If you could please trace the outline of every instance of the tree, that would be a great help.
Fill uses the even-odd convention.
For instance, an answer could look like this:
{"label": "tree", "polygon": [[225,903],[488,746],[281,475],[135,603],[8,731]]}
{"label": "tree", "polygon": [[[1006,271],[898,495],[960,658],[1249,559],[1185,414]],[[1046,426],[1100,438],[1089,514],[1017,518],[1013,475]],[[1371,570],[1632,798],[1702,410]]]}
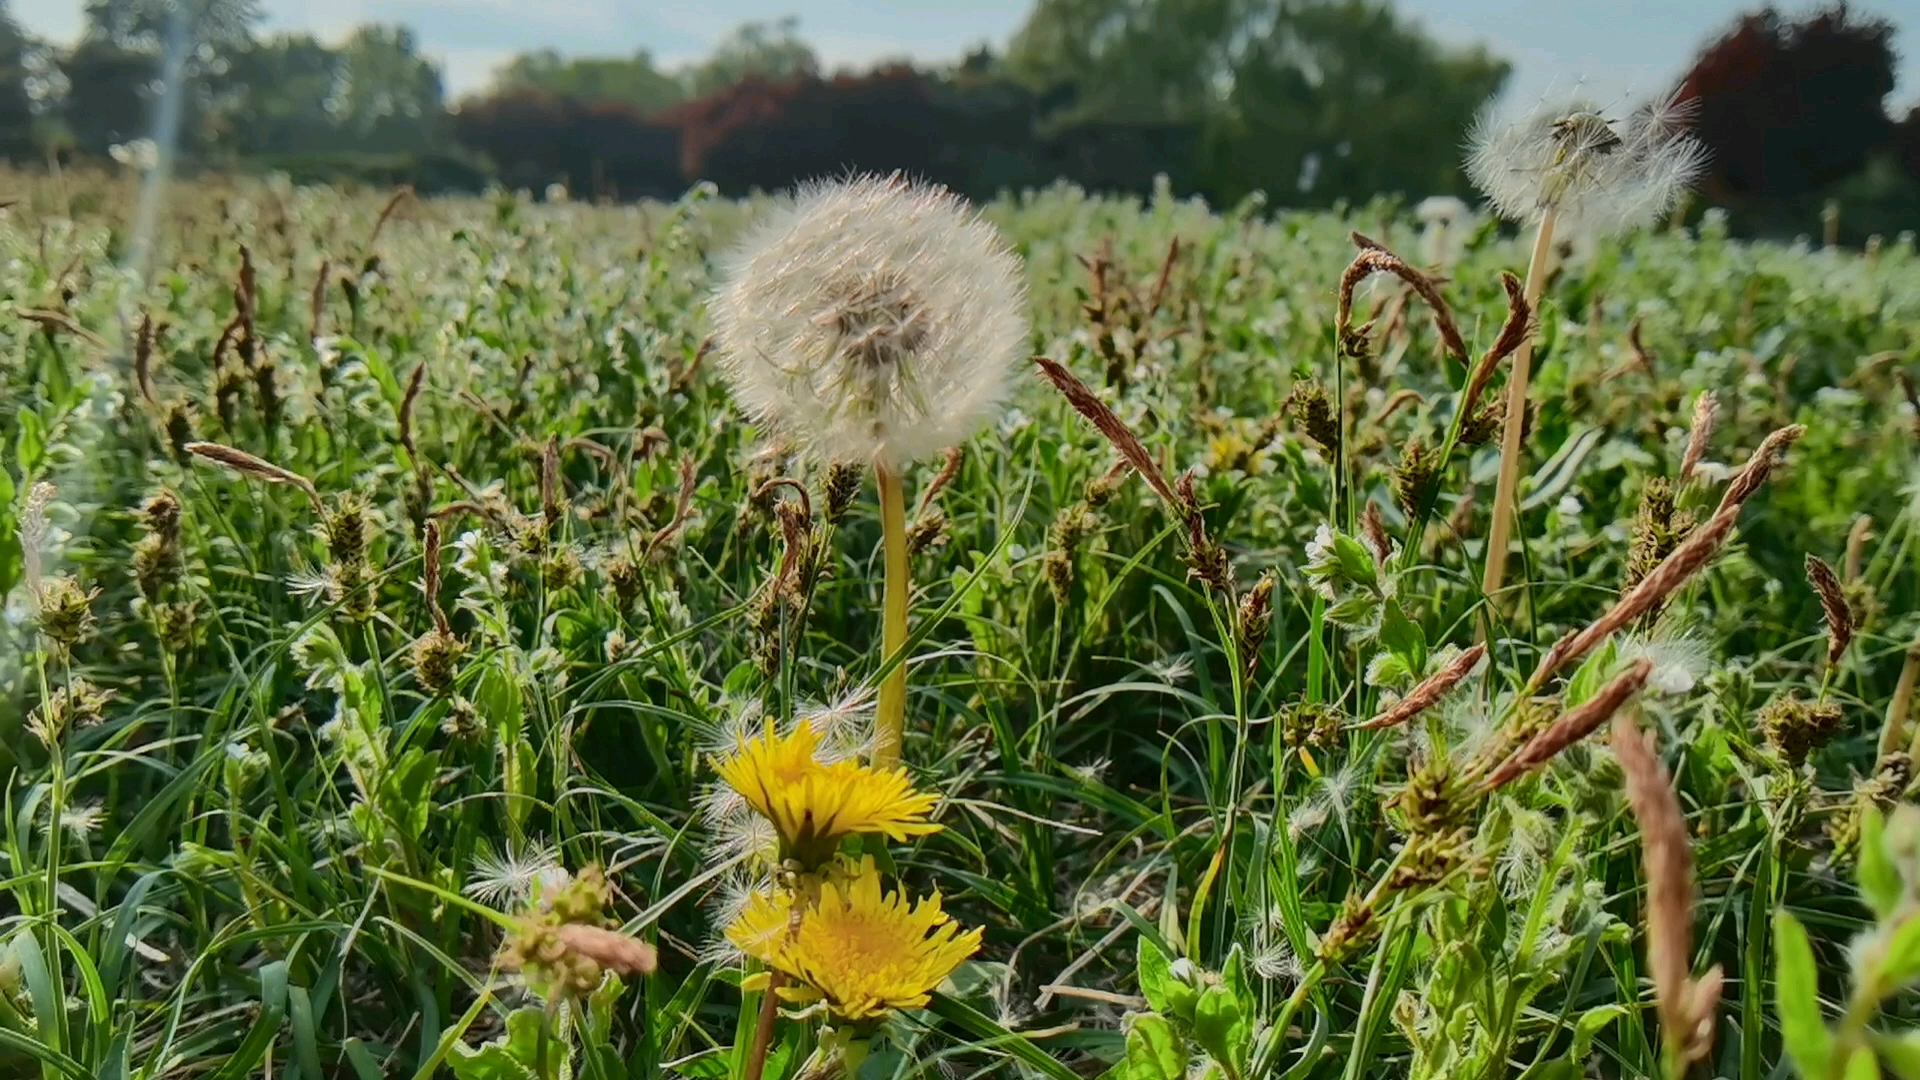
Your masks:
{"label": "tree", "polygon": [[1451,52],[1396,16],[1385,0],[1041,0],[1009,49],[1008,68],[1016,77],[1059,102],[1046,123],[1055,131],[1079,124],[1175,123],[1193,125],[1202,132],[1201,186],[1217,198],[1233,199],[1259,186],[1298,201],[1321,203],[1385,191],[1427,194],[1461,190],[1458,146],[1477,108],[1503,85],[1509,67],[1480,50]]}
{"label": "tree", "polygon": [[358,27],[340,49],[341,73],[334,89],[336,123],[345,131],[357,148],[381,151],[419,149],[435,140],[440,117],[444,114],[444,91],[438,67],[418,54],[413,32],[405,27],[370,24]]}
{"label": "tree", "polygon": [[183,141],[208,144],[225,128],[224,114],[238,105],[232,69],[236,57],[251,47],[253,30],[262,16],[258,0],[88,0],[83,36],[61,65],[69,87],[63,113],[80,149],[103,154],[111,144],[151,133],[156,85],[169,51],[177,48],[182,67]]}
{"label": "tree", "polygon": [[783,79],[817,74],[819,70],[817,54],[797,35],[798,18],[788,17],[776,23],[750,22],[740,26],[718,44],[711,55],[687,74],[687,85],[693,96],[703,96],[739,83],[750,76]]}
{"label": "tree", "polygon": [[551,48],[518,55],[500,74],[496,82],[501,89],[528,87],[582,100],[622,103],[648,114],[674,105],[687,98],[687,89],[680,79],[656,68],[648,51],[642,50],[627,58],[563,58]]}
{"label": "tree", "polygon": [[1231,83],[1223,111],[1211,126],[1209,144],[1219,156],[1210,170],[1216,195],[1233,200],[1263,183],[1284,189],[1292,201],[1315,203],[1393,192],[1416,196],[1465,192],[1459,166],[1461,141],[1477,110],[1501,88],[1511,69],[1479,48],[1456,54],[1445,50],[1378,0],[1313,0],[1272,4],[1270,29],[1229,50]]}
{"label": "tree", "polygon": [[1723,200],[1779,200],[1800,197],[1861,171],[1870,155],[1891,143],[1894,128],[1883,103],[1894,86],[1893,26],[1882,19],[1856,19],[1843,3],[1793,23],[1771,9],[1743,17],[1730,31],[1704,49],[1682,82],[1680,96],[1697,102],[1695,132],[1711,153],[1705,191]]}
{"label": "tree", "polygon": [[29,88],[30,73],[28,61],[31,44],[4,4],[0,2],[0,157],[19,158],[30,155],[33,149],[34,110]]}

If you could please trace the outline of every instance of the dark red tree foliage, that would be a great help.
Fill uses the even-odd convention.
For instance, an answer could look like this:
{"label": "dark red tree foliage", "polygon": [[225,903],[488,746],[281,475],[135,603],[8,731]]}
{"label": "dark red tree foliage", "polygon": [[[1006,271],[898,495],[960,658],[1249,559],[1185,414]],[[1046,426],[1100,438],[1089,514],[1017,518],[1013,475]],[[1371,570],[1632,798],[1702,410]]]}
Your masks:
{"label": "dark red tree foliage", "polygon": [[1729,32],[1706,48],[1681,83],[1680,96],[1697,100],[1696,133],[1712,152],[1704,193],[1717,200],[1791,199],[1857,173],[1872,153],[1889,148],[1895,131],[1883,104],[1894,85],[1893,26],[1884,20],[1856,17],[1843,3],[1792,22],[1771,8],[1743,17]]}

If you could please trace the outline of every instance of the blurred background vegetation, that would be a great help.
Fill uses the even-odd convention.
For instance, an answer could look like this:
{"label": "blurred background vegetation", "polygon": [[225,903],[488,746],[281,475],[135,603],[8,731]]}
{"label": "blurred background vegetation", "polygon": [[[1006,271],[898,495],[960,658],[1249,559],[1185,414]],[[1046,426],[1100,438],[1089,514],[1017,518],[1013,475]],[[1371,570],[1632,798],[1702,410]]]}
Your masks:
{"label": "blurred background vegetation", "polygon": [[[1510,64],[1484,50],[1445,47],[1383,0],[1039,0],[1003,55],[981,50],[952,65],[826,72],[793,21],[744,24],[700,61],[667,68],[642,51],[627,57],[565,57],[551,50],[524,53],[502,68],[487,92],[450,102],[440,74],[405,26],[364,25],[333,46],[306,34],[263,34],[258,0],[89,0],[81,39],[69,47],[32,39],[0,12],[0,155],[45,167],[111,157],[137,167],[151,131],[174,9],[188,2],[182,167],[286,172],[298,181],[410,183],[423,192],[562,185],[575,197],[617,200],[675,196],[703,179],[732,196],[848,169],[907,170],[979,198],[1066,181],[1096,192],[1146,193],[1162,175],[1174,191],[1228,206],[1259,190],[1272,205],[1315,207],[1396,194],[1408,199],[1469,193],[1459,169],[1461,143],[1477,109],[1505,85]],[[1896,49],[1892,23],[1841,6],[1789,18],[1769,9],[1738,19],[1701,48],[1677,89],[1700,102],[1700,134],[1713,152],[1713,170],[1694,208],[1724,206],[1737,235],[1810,235],[1851,244],[1920,227],[1920,108],[1890,116]]]}

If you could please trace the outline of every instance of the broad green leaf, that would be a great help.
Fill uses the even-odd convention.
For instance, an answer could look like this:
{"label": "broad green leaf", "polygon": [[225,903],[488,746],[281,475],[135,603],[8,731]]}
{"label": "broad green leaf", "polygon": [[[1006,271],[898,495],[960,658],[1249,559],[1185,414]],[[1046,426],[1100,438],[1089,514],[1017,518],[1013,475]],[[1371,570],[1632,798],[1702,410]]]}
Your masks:
{"label": "broad green leaf", "polygon": [[1898,906],[1902,890],[1901,878],[1886,849],[1885,836],[1885,820],[1878,807],[1868,804],[1862,810],[1856,879],[1864,900],[1880,919],[1888,918]]}
{"label": "broad green leaf", "polygon": [[1195,1008],[1192,1028],[1195,1041],[1216,1060],[1228,1063],[1236,1073],[1243,1071],[1252,1036],[1249,1015],[1242,1009],[1233,992],[1225,985],[1215,985],[1201,994]]}
{"label": "broad green leaf", "polygon": [[541,1009],[523,1006],[506,1016],[506,1033],[476,1049],[462,1043],[455,1046],[449,1056],[448,1065],[459,1080],[543,1080],[539,1066],[543,1051],[546,1056],[547,1076],[565,1076],[566,1070],[554,1071],[555,1063],[567,1057],[567,1048],[545,1031],[545,1017]]}
{"label": "broad green leaf", "polygon": [[1127,1034],[1125,1066],[1127,1080],[1184,1080],[1186,1069],[1186,1055],[1183,1041],[1168,1020],[1156,1015],[1147,1014],[1134,1017]]}
{"label": "broad green leaf", "polygon": [[1355,583],[1373,591],[1379,591],[1378,571],[1372,554],[1358,540],[1343,533],[1335,533],[1333,548],[1342,575]]}
{"label": "broad green leaf", "polygon": [[1863,974],[1863,979],[1875,986],[1883,996],[1901,989],[1920,975],[1920,915],[1909,915],[1899,922],[1885,929],[1886,945],[1880,956],[1876,971]]}
{"label": "broad green leaf", "polygon": [[17,429],[15,441],[15,455],[22,477],[31,478],[37,474],[43,461],[45,453],[45,429],[44,424],[36,411],[24,406],[15,411],[15,422]]}
{"label": "broad green leaf", "polygon": [[1427,644],[1424,633],[1419,626],[1408,619],[1395,599],[1388,599],[1383,606],[1380,640],[1415,676],[1425,672],[1427,658]]}
{"label": "broad green leaf", "polygon": [[1881,1074],[1874,1052],[1869,1047],[1857,1047],[1849,1057],[1844,1074],[1844,1080],[1880,1080]]}
{"label": "broad green leaf", "polygon": [[1156,1012],[1165,1013],[1170,1010],[1169,985],[1172,980],[1169,960],[1151,941],[1143,936],[1138,943],[1137,977],[1142,995]]}
{"label": "broad green leaf", "polygon": [[1896,1034],[1877,1034],[1873,1036],[1874,1047],[1883,1062],[1899,1080],[1920,1080],[1920,1030],[1910,1030]]}
{"label": "broad green leaf", "polygon": [[1777,913],[1774,927],[1776,962],[1776,1005],[1785,1049],[1803,1077],[1824,1077],[1830,1073],[1834,1054],[1833,1040],[1824,1022],[1817,995],[1818,975],[1810,942],[1803,927],[1791,914],[1783,910]]}

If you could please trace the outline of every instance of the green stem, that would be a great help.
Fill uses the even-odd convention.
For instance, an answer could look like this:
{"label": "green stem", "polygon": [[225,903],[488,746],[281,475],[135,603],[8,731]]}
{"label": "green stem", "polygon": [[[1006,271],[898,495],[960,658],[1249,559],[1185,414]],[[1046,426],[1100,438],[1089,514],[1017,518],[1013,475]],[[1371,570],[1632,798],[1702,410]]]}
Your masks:
{"label": "green stem", "polygon": [[[880,501],[885,564],[882,648],[883,663],[892,660],[906,646],[910,582],[908,566],[904,492],[901,475],[885,462],[876,461],[875,469]],[[876,768],[891,768],[899,764],[904,733],[907,671],[904,655],[878,687],[873,763]]]}

